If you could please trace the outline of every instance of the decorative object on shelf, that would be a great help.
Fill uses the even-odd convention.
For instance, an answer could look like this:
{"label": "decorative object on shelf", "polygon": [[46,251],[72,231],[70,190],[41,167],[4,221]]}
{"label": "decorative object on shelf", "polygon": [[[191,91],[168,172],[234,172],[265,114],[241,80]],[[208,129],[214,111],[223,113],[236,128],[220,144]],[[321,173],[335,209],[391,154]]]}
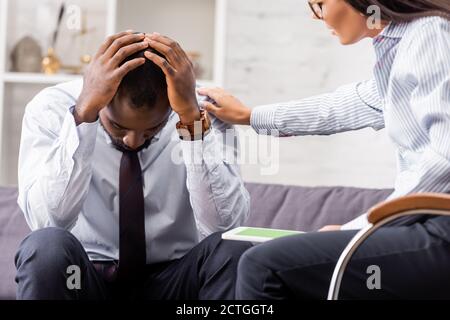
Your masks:
{"label": "decorative object on shelf", "polygon": [[92,59],[91,55],[87,54],[83,54],[85,55],[82,55],[80,60],[81,60],[82,63],[86,65],[90,63]]}
{"label": "decorative object on shelf", "polygon": [[32,73],[41,71],[42,50],[38,43],[35,39],[30,36],[26,36],[19,40],[12,50],[10,56],[12,64],[11,71],[16,72],[28,72]]}
{"label": "decorative object on shelf", "polygon": [[201,79],[203,75],[204,71],[204,70],[200,63],[201,54],[198,52],[194,51],[185,52],[187,53],[189,59],[190,59],[194,66],[194,72],[197,79]]}
{"label": "decorative object on shelf", "polygon": [[80,56],[80,60],[82,64],[82,68],[84,69],[84,67],[88,65],[91,61],[92,60],[92,56],[86,52],[87,50],[89,37],[88,36],[89,34],[94,32],[97,29],[94,27],[88,28],[88,24],[87,19],[88,15],[86,10],[82,10],[82,22],[80,32],[75,36],[80,38],[81,44],[81,49],[82,55]]}
{"label": "decorative object on shelf", "polygon": [[62,65],[60,68],[66,72],[76,74],[82,74],[86,66],[91,62],[92,58],[90,54],[86,53],[87,49],[86,50],[88,38],[88,34],[96,30],[96,27],[88,28],[87,19],[87,11],[82,9],[81,18],[81,26],[78,32],[73,35],[74,40],[73,43],[80,43],[80,50],[81,54],[80,59],[81,64],[73,65]]}
{"label": "decorative object on shelf", "polygon": [[42,63],[42,70],[43,70],[45,74],[51,75],[56,73],[60,70],[61,66],[60,60],[59,59],[56,55],[52,46],[51,48],[48,48],[46,56],[43,58]]}
{"label": "decorative object on shelf", "polygon": [[60,68],[61,71],[64,71],[64,73],[71,74],[81,74],[82,72],[82,67],[79,65],[61,65]]}
{"label": "decorative object on shelf", "polygon": [[43,58],[42,63],[42,69],[45,74],[54,74],[59,71],[61,67],[61,63],[55,52],[55,47],[59,32],[61,24],[62,19],[64,15],[65,9],[65,5],[63,2],[60,7],[57,23],[53,36],[51,46],[47,50],[47,55]]}

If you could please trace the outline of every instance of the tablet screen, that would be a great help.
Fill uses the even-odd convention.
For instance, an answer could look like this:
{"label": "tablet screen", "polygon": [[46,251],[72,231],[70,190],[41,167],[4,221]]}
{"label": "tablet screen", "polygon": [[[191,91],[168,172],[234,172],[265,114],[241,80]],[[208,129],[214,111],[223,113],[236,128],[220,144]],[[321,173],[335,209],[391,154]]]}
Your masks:
{"label": "tablet screen", "polygon": [[246,228],[236,233],[236,235],[243,236],[251,236],[269,238],[274,238],[291,235],[299,234],[299,232],[297,231],[281,230],[270,229],[260,228]]}

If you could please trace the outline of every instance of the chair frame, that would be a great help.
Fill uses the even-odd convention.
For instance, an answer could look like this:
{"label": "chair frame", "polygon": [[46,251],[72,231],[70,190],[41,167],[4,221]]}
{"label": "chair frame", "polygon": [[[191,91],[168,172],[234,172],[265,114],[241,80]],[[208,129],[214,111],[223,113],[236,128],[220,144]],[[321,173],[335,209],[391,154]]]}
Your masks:
{"label": "chair frame", "polygon": [[369,225],[358,232],[351,240],[340,255],[335,267],[330,284],[327,299],[330,300],[338,300],[342,279],[347,266],[354,254],[364,241],[371,235],[380,228],[393,221],[404,216],[419,215],[425,214],[430,215],[450,216],[450,195],[446,194],[430,193],[411,194],[410,195],[378,204],[368,211],[368,215]]}

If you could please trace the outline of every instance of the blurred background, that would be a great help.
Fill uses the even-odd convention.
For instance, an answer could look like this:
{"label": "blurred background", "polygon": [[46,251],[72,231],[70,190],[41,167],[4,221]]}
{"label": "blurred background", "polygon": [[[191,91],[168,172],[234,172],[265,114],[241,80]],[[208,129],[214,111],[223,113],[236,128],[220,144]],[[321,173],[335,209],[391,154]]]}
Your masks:
{"label": "blurred background", "polygon": [[[48,86],[80,77],[91,56],[107,35],[127,29],[146,32],[156,31],[177,39],[189,54],[195,65],[198,81],[203,85],[215,85],[224,87],[250,106],[291,100],[335,90],[338,86],[370,78],[375,58],[370,39],[352,46],[343,47],[321,22],[313,20],[306,0],[92,0],[61,1],[57,0],[0,0],[0,185],[17,185],[17,161],[22,119],[25,106],[39,91]],[[381,188],[392,187],[395,169],[394,151],[383,130],[376,132],[370,129],[326,137],[280,138],[276,157],[279,169],[275,173],[263,174],[258,163],[242,163],[242,173],[246,181],[312,186],[335,185]],[[242,128],[250,142],[258,138],[247,128]]]}

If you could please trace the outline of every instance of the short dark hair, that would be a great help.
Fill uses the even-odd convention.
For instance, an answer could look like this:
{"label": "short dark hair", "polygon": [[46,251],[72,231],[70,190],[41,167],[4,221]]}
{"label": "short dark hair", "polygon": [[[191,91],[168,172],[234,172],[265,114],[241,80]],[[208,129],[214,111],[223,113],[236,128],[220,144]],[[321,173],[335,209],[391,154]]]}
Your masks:
{"label": "short dark hair", "polygon": [[144,52],[149,51],[158,55],[163,56],[158,52],[151,48],[149,48],[138,52],[130,56],[121,63],[123,64],[135,58],[145,58],[145,63],[127,74],[122,80],[117,92],[120,96],[125,97],[131,102],[132,107],[139,108],[151,108],[155,105],[158,98],[167,98],[167,87],[166,78],[162,70],[154,63],[145,57]]}

